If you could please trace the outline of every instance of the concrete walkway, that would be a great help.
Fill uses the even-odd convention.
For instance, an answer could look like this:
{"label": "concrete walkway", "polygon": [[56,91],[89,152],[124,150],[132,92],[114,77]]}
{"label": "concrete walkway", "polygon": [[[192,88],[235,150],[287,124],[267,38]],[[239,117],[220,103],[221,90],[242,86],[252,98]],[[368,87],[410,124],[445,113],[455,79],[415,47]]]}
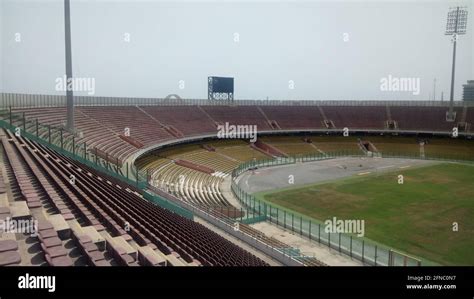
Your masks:
{"label": "concrete walkway", "polygon": [[264,232],[267,236],[272,237],[293,247],[300,249],[301,253],[308,256],[312,256],[330,266],[362,266],[362,263],[343,254],[341,254],[337,251],[326,246],[300,236],[289,231],[285,230],[267,222],[261,222],[250,225],[254,228]]}

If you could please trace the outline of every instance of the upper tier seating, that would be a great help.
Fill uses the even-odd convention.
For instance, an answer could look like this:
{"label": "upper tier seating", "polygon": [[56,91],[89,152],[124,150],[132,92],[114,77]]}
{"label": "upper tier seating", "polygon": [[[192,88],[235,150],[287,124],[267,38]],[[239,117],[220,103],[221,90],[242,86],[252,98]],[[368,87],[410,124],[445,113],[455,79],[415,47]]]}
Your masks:
{"label": "upper tier seating", "polygon": [[310,128],[321,129],[325,128],[323,123],[324,119],[321,114],[317,106],[294,106],[290,107],[286,106],[261,106],[261,108],[269,119],[277,121],[278,125],[283,129],[303,129]]}
{"label": "upper tier seating", "polygon": [[164,124],[171,125],[187,136],[199,135],[205,133],[216,133],[217,129],[213,121],[201,110],[196,106],[144,106],[139,107],[148,113],[148,114],[157,119]]}
{"label": "upper tier seating", "polygon": [[397,121],[400,130],[431,131],[451,131],[457,124],[461,117],[462,112],[462,108],[455,109],[456,113],[456,122],[446,122],[446,113],[449,109],[445,107],[390,107],[393,120]]}
{"label": "upper tier seating", "polygon": [[251,126],[256,125],[258,130],[262,131],[265,130],[273,130],[270,126],[266,121],[264,115],[258,110],[257,106],[202,106],[201,108],[206,111],[209,116],[215,121],[221,124],[223,124],[227,122],[231,125],[246,125]]}
{"label": "upper tier seating", "polygon": [[[79,142],[84,141],[91,151],[96,147],[100,150],[106,152],[111,156],[122,160],[138,149],[120,138],[119,138],[117,133],[104,125],[105,118],[99,121],[86,116],[77,109],[75,111],[75,125],[78,132],[82,132],[83,136],[82,140],[78,138],[76,141]],[[66,120],[65,116],[66,112],[66,108],[35,108],[33,109],[16,109],[12,112],[23,114],[24,112],[26,118],[33,121],[37,119],[40,124],[61,127],[65,124]],[[46,139],[48,138],[48,134],[47,130],[40,131],[40,136]],[[104,107],[100,107],[101,113],[105,116]],[[120,133],[124,131],[122,127]]]}
{"label": "upper tier seating", "polygon": [[92,118],[101,122],[116,133],[122,135],[123,135],[127,127],[130,131],[130,137],[145,145],[152,145],[172,138],[174,137],[161,127],[159,122],[146,114],[137,107],[129,106],[124,106],[122,107],[95,107],[79,107],[80,111]]}
{"label": "upper tier seating", "polygon": [[[82,141],[86,142],[91,152],[96,148],[122,163],[139,149],[136,144],[141,144],[146,147],[183,137],[217,133],[217,124],[256,125],[258,131],[276,130],[269,125],[268,120],[275,121],[282,130],[289,129],[293,130],[304,129],[325,129],[324,120],[332,121],[336,129],[347,127],[351,129],[377,129],[384,130],[388,117],[385,105],[372,106],[264,106],[203,105],[203,106],[92,106],[77,107],[75,111],[76,128],[83,133]],[[461,121],[463,108],[456,108],[457,118],[455,122],[446,122],[446,115],[447,107],[401,106],[390,106],[391,119],[396,122],[400,130],[440,131],[449,132]],[[66,112],[64,107],[52,107],[48,108],[15,108],[12,112],[26,115],[27,119],[32,120],[38,119],[40,123],[58,126],[64,125]],[[466,115],[466,122],[474,124],[474,108],[469,108]],[[130,138],[137,143],[127,141],[119,137],[124,134],[126,128],[130,128]],[[39,134],[43,137],[47,136],[48,132],[43,128]],[[15,119],[15,125],[21,125],[21,119]],[[56,137],[59,132],[53,132]]]}
{"label": "upper tier seating", "polygon": [[[346,127],[350,129],[361,129],[365,128],[370,129],[383,129],[385,121],[387,120],[386,109],[384,106],[375,106],[353,107],[336,107],[324,106],[323,109],[327,118],[333,122],[336,128],[340,129]],[[397,120],[392,114],[392,117]]]}

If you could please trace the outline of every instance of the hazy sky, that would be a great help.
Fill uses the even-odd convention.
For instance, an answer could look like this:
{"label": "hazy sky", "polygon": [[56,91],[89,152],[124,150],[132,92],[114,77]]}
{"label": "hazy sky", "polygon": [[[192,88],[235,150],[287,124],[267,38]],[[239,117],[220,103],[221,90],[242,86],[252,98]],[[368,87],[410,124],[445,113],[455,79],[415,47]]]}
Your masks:
{"label": "hazy sky", "polygon": [[[462,86],[469,79],[474,79],[474,1],[198,1],[101,1],[71,0],[73,76],[95,78],[95,96],[163,97],[169,94],[177,94],[185,98],[207,98],[207,77],[211,75],[235,77],[235,97],[241,99],[289,99],[306,100],[399,99],[428,100],[433,90],[433,79],[437,78],[437,101],[442,90],[446,101],[449,97],[452,51],[451,37],[444,35],[448,7],[455,5],[469,6],[468,34],[460,37],[458,43],[455,99],[461,98]],[[55,79],[65,74],[64,33],[64,9],[62,0],[0,0],[0,53],[1,59],[0,88],[3,92],[65,94],[55,90]],[[381,79],[390,76],[420,78],[420,96],[409,92],[380,91]],[[295,88],[289,88],[291,80]],[[126,41],[127,33],[131,41]]]}

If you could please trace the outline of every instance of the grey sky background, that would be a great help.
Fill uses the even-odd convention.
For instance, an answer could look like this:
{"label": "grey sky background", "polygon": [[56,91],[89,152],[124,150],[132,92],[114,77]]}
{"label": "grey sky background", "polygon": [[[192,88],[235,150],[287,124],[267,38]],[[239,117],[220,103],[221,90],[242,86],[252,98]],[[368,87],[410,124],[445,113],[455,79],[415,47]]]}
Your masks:
{"label": "grey sky background", "polygon": [[[450,6],[469,6],[468,34],[460,37],[458,43],[455,99],[461,98],[463,84],[474,77],[474,0],[464,1],[201,1],[105,1],[71,0],[73,76],[95,78],[95,96],[160,97],[175,93],[185,98],[207,98],[207,77],[211,75],[235,77],[235,97],[241,99],[352,100],[428,100],[433,91],[433,79],[437,78],[437,101],[444,90],[444,100],[449,100],[452,46],[451,38],[444,35],[447,13]],[[0,90],[4,92],[52,94],[64,94],[55,90],[55,80],[65,74],[64,33],[64,9],[62,0],[0,0],[0,69]],[[409,92],[385,92],[380,90],[380,79],[388,76],[421,78],[421,93],[417,96]],[[15,42],[15,33],[21,33],[21,42]],[[124,41],[124,33],[130,33],[130,43]],[[289,89],[289,80],[294,81],[294,89]],[[179,81],[184,80],[184,90],[179,87]],[[233,41],[237,32],[240,41]],[[349,41],[343,41],[346,32]],[[75,95],[86,95],[84,91]]]}

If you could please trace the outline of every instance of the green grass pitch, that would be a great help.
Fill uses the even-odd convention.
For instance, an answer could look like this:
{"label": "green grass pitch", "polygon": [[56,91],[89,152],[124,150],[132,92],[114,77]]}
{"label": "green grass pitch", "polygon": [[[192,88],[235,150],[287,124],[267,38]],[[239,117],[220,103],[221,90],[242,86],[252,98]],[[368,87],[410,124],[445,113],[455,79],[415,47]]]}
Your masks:
{"label": "green grass pitch", "polygon": [[[444,163],[429,166],[376,175],[350,178],[328,183],[308,185],[285,190],[258,193],[257,197],[321,221],[335,217],[339,219],[365,219],[365,237],[398,250],[444,265],[474,265],[474,166],[470,165]],[[398,174],[404,175],[404,184],[398,184]],[[458,225],[458,231],[452,231],[455,221]]]}

